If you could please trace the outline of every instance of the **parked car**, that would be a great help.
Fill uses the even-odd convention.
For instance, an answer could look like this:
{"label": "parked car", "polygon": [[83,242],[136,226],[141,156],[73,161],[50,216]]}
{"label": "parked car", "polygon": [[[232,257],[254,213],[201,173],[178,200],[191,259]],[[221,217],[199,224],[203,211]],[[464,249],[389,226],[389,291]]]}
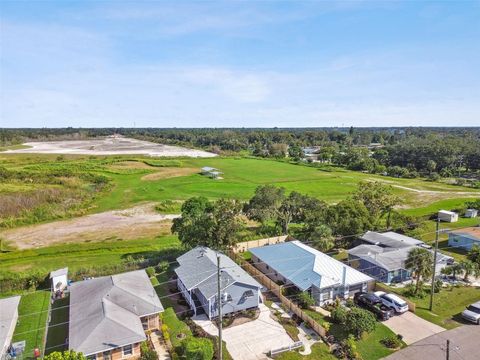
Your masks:
{"label": "parked car", "polygon": [[480,301],[477,302],[468,306],[462,313],[462,317],[466,320],[477,324],[480,325]]}
{"label": "parked car", "polygon": [[377,296],[373,293],[365,293],[359,292],[354,295],[354,302],[358,305],[372,312],[376,315],[378,319],[382,321],[387,320],[394,315],[394,311],[383,304],[382,300]]}
{"label": "parked car", "polygon": [[386,293],[382,291],[378,291],[374,293],[374,294],[379,297],[384,305],[394,310],[395,312],[396,313],[401,314],[407,312],[409,309],[408,305],[405,300],[401,299],[401,298],[394,294],[388,293]]}

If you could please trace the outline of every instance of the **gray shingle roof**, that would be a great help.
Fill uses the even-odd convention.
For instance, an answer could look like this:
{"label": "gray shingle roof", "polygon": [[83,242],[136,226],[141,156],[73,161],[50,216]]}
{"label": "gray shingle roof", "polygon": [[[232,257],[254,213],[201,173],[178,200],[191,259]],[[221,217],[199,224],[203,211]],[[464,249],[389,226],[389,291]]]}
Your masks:
{"label": "gray shingle roof", "polygon": [[[203,247],[197,247],[178,257],[177,262],[181,265],[174,271],[188,290],[196,288],[208,299],[217,294],[217,253],[209,248]],[[222,290],[236,282],[260,288],[263,287],[232,260],[228,257],[220,253],[220,265],[222,269],[221,276],[221,288]]]}
{"label": "gray shingle roof", "polygon": [[372,278],[345,264],[315,249],[296,240],[289,242],[255,248],[250,250],[250,252],[296,286],[303,291],[307,290],[313,285],[321,289],[341,284],[343,280],[343,272],[345,271],[346,277],[345,282],[350,286],[374,280]]}
{"label": "gray shingle roof", "polygon": [[[357,256],[377,265],[389,271],[392,271],[400,269],[405,269],[405,261],[407,258],[410,251],[415,248],[415,246],[396,248],[384,248],[374,245],[360,245],[347,251],[349,255]],[[447,261],[447,260],[452,258],[439,252],[437,254],[437,264]]]}
{"label": "gray shingle roof", "polygon": [[7,344],[8,337],[10,329],[14,328],[16,324],[16,317],[18,306],[21,298],[22,297],[18,296],[11,297],[0,299],[0,359],[2,356],[2,350]]}
{"label": "gray shingle roof", "polygon": [[145,335],[141,324],[140,317],[161,312],[163,308],[147,275],[144,270],[130,272],[87,280],[72,284],[70,288],[69,348],[88,355],[145,340]]}
{"label": "gray shingle roof", "polygon": [[374,245],[378,245],[386,247],[397,248],[403,248],[423,244],[423,241],[418,240],[404,235],[393,232],[378,233],[376,232],[368,231],[360,238],[364,241]]}

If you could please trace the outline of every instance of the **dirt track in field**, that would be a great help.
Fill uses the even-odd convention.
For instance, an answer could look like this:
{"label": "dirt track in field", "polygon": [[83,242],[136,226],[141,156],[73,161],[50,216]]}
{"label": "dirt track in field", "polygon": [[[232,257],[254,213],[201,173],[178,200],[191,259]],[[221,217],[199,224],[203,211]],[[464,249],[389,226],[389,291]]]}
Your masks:
{"label": "dirt track in field", "polygon": [[200,169],[196,168],[190,168],[170,167],[166,167],[164,168],[159,168],[159,170],[154,173],[143,176],[140,180],[150,181],[154,181],[169,178],[185,176],[200,172]]}
{"label": "dirt track in field", "polygon": [[163,215],[156,212],[154,208],[155,204],[150,203],[123,210],[109,211],[80,217],[68,220],[64,220],[7,230],[0,231],[0,238],[6,240],[8,244],[20,249],[28,249],[60,244],[78,242],[91,242],[107,240],[122,240],[151,237],[161,235],[170,234],[171,220],[180,215]]}

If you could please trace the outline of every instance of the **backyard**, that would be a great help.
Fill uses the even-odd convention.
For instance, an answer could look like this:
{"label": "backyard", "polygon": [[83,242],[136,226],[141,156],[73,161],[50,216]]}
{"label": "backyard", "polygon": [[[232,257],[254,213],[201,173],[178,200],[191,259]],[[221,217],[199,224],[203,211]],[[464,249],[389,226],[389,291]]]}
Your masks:
{"label": "backyard", "polygon": [[66,298],[56,300],[52,305],[51,310],[51,317],[47,334],[45,354],[48,354],[52,352],[66,350],[66,342],[69,335],[68,329],[69,329],[68,323],[69,319],[69,297],[64,297]]}
{"label": "backyard", "polygon": [[43,347],[45,338],[46,324],[50,298],[50,291],[36,291],[22,295],[18,309],[19,315],[12,342],[22,341],[26,341],[26,343],[24,359],[33,359],[34,351],[37,348],[43,351]]}

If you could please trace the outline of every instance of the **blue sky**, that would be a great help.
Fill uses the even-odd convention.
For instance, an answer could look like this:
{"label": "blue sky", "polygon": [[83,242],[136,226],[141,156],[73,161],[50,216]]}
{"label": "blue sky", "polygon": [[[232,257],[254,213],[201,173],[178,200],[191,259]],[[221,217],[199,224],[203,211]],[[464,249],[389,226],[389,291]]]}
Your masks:
{"label": "blue sky", "polygon": [[221,127],[414,126],[480,126],[480,1],[386,1],[380,2],[358,1],[326,2],[274,1],[196,2],[176,1],[0,1],[0,127]]}

